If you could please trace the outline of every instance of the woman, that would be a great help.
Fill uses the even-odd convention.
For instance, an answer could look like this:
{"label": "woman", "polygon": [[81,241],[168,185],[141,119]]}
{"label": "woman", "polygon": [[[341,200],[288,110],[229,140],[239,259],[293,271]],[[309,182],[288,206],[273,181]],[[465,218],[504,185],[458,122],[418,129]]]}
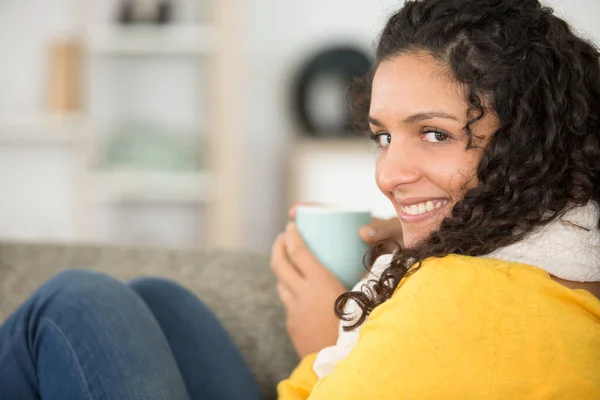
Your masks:
{"label": "woman", "polygon": [[[370,278],[336,300],[336,314],[345,320],[339,332],[312,300],[335,297],[341,290],[325,283],[309,254],[300,247],[293,223],[274,245],[273,258],[280,296],[288,310],[289,333],[304,359],[290,379],[279,384],[280,398],[409,399],[600,399],[600,231],[600,55],[594,46],[574,35],[568,25],[534,0],[426,0],[409,2],[387,22],[377,48],[375,73],[356,89],[356,112],[380,148],[376,177],[379,188],[395,206],[402,226],[404,247],[377,261]],[[321,321],[329,336],[311,340],[311,318]]]}
{"label": "woman", "polygon": [[[379,257],[366,282],[348,294],[306,248],[292,222],[273,245],[272,267],[279,280],[277,289],[288,312],[289,334],[303,360],[291,377],[279,385],[280,399],[403,399],[480,399],[503,398],[536,399],[600,399],[600,301],[592,294],[599,289],[600,159],[600,70],[597,50],[571,32],[566,24],[534,0],[428,0],[409,2],[387,22],[377,49],[377,66],[364,87],[357,87],[355,104],[360,122],[369,122],[372,138],[380,147],[376,178],[379,187],[397,208],[404,241],[392,255]],[[0,398],[121,398],[132,399],[259,398],[257,387],[220,325],[195,297],[173,284],[158,280],[137,281],[129,287],[102,276],[71,271],[47,283],[0,328]],[[335,311],[343,319],[341,333],[332,310],[336,298]]]}

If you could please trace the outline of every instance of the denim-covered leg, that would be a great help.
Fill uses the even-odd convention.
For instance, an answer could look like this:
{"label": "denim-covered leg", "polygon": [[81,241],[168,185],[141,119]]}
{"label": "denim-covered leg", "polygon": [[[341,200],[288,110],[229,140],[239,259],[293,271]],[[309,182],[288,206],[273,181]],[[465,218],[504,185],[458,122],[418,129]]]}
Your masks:
{"label": "denim-covered leg", "polygon": [[130,400],[189,400],[183,380],[169,346],[155,318],[144,302],[130,287],[108,276],[87,271],[70,270],[57,275],[42,286],[0,326],[0,400],[78,400],[82,399],[105,400],[125,399]]}
{"label": "denim-covered leg", "polygon": [[210,310],[192,293],[175,283],[159,278],[145,278],[131,282],[131,286],[145,302],[162,328],[185,381],[188,391],[192,400],[208,399],[213,400],[258,400],[263,398],[256,381],[244,361],[241,354],[220,322]]}

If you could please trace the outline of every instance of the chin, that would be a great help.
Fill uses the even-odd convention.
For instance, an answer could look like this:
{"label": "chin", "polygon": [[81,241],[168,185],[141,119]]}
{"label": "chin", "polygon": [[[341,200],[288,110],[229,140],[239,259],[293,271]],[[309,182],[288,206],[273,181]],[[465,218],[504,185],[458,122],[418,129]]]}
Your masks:
{"label": "chin", "polygon": [[414,246],[421,240],[425,237],[425,235],[417,233],[403,232],[403,245],[405,248],[409,248]]}
{"label": "chin", "polygon": [[429,237],[429,235],[436,229],[427,229],[417,232],[413,232],[407,231],[403,232],[403,247],[408,248],[413,247]]}
{"label": "chin", "polygon": [[440,215],[436,217],[417,225],[415,224],[402,224],[403,233],[404,247],[412,247],[416,245],[421,241],[426,239],[434,232],[439,230],[442,222],[446,215]]}

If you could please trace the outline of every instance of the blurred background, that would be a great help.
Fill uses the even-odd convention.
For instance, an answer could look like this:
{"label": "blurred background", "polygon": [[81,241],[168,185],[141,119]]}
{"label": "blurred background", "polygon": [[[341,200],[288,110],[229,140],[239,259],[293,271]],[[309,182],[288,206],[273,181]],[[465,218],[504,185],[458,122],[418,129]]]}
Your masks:
{"label": "blurred background", "polygon": [[[403,1],[393,0],[4,0],[0,1],[0,188],[0,240],[50,242],[85,242],[151,246],[243,248],[266,252],[286,221],[288,205],[302,200],[371,209],[378,217],[394,216],[394,211],[374,185],[375,148],[367,140],[349,132],[344,93],[348,80],[370,67],[375,39],[386,19]],[[571,22],[579,32],[600,44],[600,3],[596,0],[556,0],[546,1]]]}

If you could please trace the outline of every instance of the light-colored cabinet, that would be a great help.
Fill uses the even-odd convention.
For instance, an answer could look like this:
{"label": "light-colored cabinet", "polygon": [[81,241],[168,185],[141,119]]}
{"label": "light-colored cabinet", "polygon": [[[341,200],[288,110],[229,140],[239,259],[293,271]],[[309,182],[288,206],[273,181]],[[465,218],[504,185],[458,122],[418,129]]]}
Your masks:
{"label": "light-colored cabinet", "polygon": [[342,139],[336,140],[298,139],[292,147],[292,153],[290,158],[288,203],[293,204],[303,201],[315,202],[354,209],[369,209],[376,217],[389,218],[396,215],[395,211],[388,198],[383,195],[376,186],[375,173],[377,154],[377,148],[366,139]]}

